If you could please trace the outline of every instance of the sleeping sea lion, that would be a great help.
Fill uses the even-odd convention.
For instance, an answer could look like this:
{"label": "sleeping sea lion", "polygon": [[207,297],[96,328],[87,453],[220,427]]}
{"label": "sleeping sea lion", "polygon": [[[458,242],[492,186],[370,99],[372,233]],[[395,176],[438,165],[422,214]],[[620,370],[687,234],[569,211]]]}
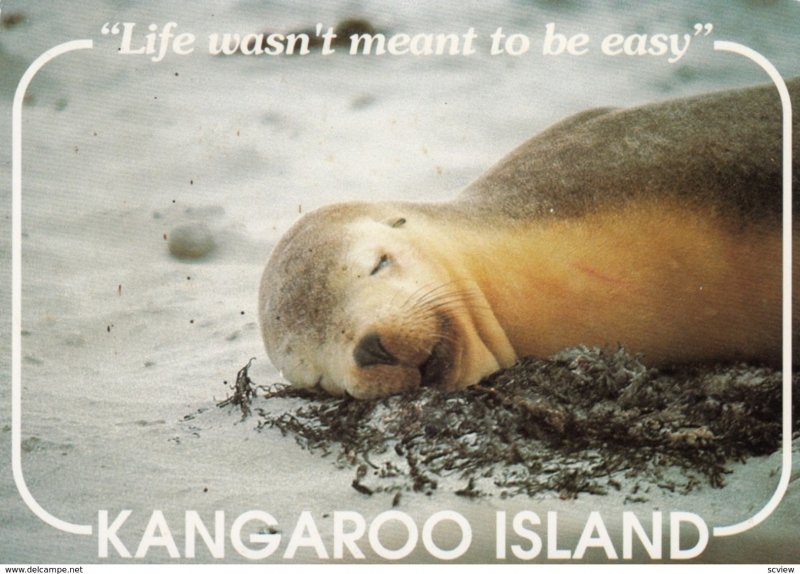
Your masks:
{"label": "sleeping sea lion", "polygon": [[[520,146],[448,203],[383,202],[334,204],[303,216],[276,245],[261,280],[259,307],[263,339],[272,362],[292,384],[362,399],[429,385],[460,389],[525,356],[546,356],[576,344],[615,348],[620,344],[652,365],[731,360],[777,362],[782,354],[781,310],[782,113],[778,91],[772,84],[625,109],[593,109],[560,122]],[[800,79],[788,82],[792,98],[800,99]]]}

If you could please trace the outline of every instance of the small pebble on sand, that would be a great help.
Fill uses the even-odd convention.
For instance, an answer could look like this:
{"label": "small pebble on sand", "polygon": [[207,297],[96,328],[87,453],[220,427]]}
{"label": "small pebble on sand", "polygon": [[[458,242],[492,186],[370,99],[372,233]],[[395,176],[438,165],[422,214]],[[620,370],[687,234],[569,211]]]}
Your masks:
{"label": "small pebble on sand", "polygon": [[204,257],[213,251],[216,245],[212,232],[205,224],[187,224],[176,227],[169,232],[168,246],[170,254],[179,259],[196,259]]}

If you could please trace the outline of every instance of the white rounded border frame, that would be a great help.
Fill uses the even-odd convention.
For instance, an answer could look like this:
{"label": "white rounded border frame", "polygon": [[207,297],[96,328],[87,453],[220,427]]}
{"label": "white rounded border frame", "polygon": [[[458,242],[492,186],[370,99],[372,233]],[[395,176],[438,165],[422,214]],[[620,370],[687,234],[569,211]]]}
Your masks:
{"label": "white rounded border frame", "polygon": [[[21,78],[14,96],[12,113],[12,390],[12,468],[15,483],[21,497],[33,513],[46,523],[58,529],[72,534],[91,535],[94,530],[92,524],[75,524],[55,517],[39,504],[28,489],[22,469],[21,452],[21,303],[21,224],[22,112],[25,95],[31,81],[42,67],[58,56],[74,51],[93,48],[93,40],[86,39],[66,42],[48,50],[33,62]],[[782,399],[782,467],[779,483],[771,498],[761,510],[749,518],[737,524],[713,527],[714,537],[732,536],[747,531],[765,520],[779,505],[788,487],[792,466],[791,418],[792,378],[792,114],[791,100],[785,82],[775,67],[759,53],[738,43],[715,40],[713,49],[742,55],[760,65],[767,73],[780,94],[783,114],[783,165],[782,260],[783,274],[782,297],[783,310]]]}
{"label": "white rounded border frame", "polygon": [[723,41],[714,41],[714,50],[731,52],[747,57],[762,67],[775,85],[781,98],[782,112],[782,173],[783,177],[782,186],[783,195],[782,212],[782,262],[783,274],[782,297],[783,319],[782,332],[783,340],[782,363],[783,400],[782,405],[782,468],[779,483],[772,497],[762,509],[748,519],[734,525],[714,527],[713,534],[720,537],[738,534],[750,529],[763,521],[777,508],[787,489],[790,480],[792,461],[792,326],[792,107],[788,89],[781,75],[771,62],[759,53],[738,43]]}
{"label": "white rounded border frame", "polygon": [[19,493],[27,505],[41,520],[60,530],[74,534],[91,535],[93,530],[92,525],[79,525],[62,520],[52,515],[39,504],[28,489],[22,470],[21,457],[21,273],[21,219],[22,112],[25,95],[31,81],[43,66],[60,55],[77,50],[93,48],[93,40],[75,40],[54,47],[44,53],[31,64],[21,78],[15,93],[12,110],[12,328],[12,466],[14,479]]}

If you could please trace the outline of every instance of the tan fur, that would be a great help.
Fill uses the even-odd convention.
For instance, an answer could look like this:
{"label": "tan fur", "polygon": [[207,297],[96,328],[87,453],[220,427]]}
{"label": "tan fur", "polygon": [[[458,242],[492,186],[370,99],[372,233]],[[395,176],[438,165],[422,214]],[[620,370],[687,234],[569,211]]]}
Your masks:
{"label": "tan fur", "polygon": [[470,234],[450,229],[445,240],[490,302],[493,310],[518,356],[548,356],[570,345],[585,344],[613,348],[622,343],[632,352],[642,353],[651,364],[720,359],[776,360],[780,355],[781,331],[781,237],[766,225],[745,230],[729,229],[711,215],[658,203],[580,218],[481,231],[480,242],[468,247]]}

